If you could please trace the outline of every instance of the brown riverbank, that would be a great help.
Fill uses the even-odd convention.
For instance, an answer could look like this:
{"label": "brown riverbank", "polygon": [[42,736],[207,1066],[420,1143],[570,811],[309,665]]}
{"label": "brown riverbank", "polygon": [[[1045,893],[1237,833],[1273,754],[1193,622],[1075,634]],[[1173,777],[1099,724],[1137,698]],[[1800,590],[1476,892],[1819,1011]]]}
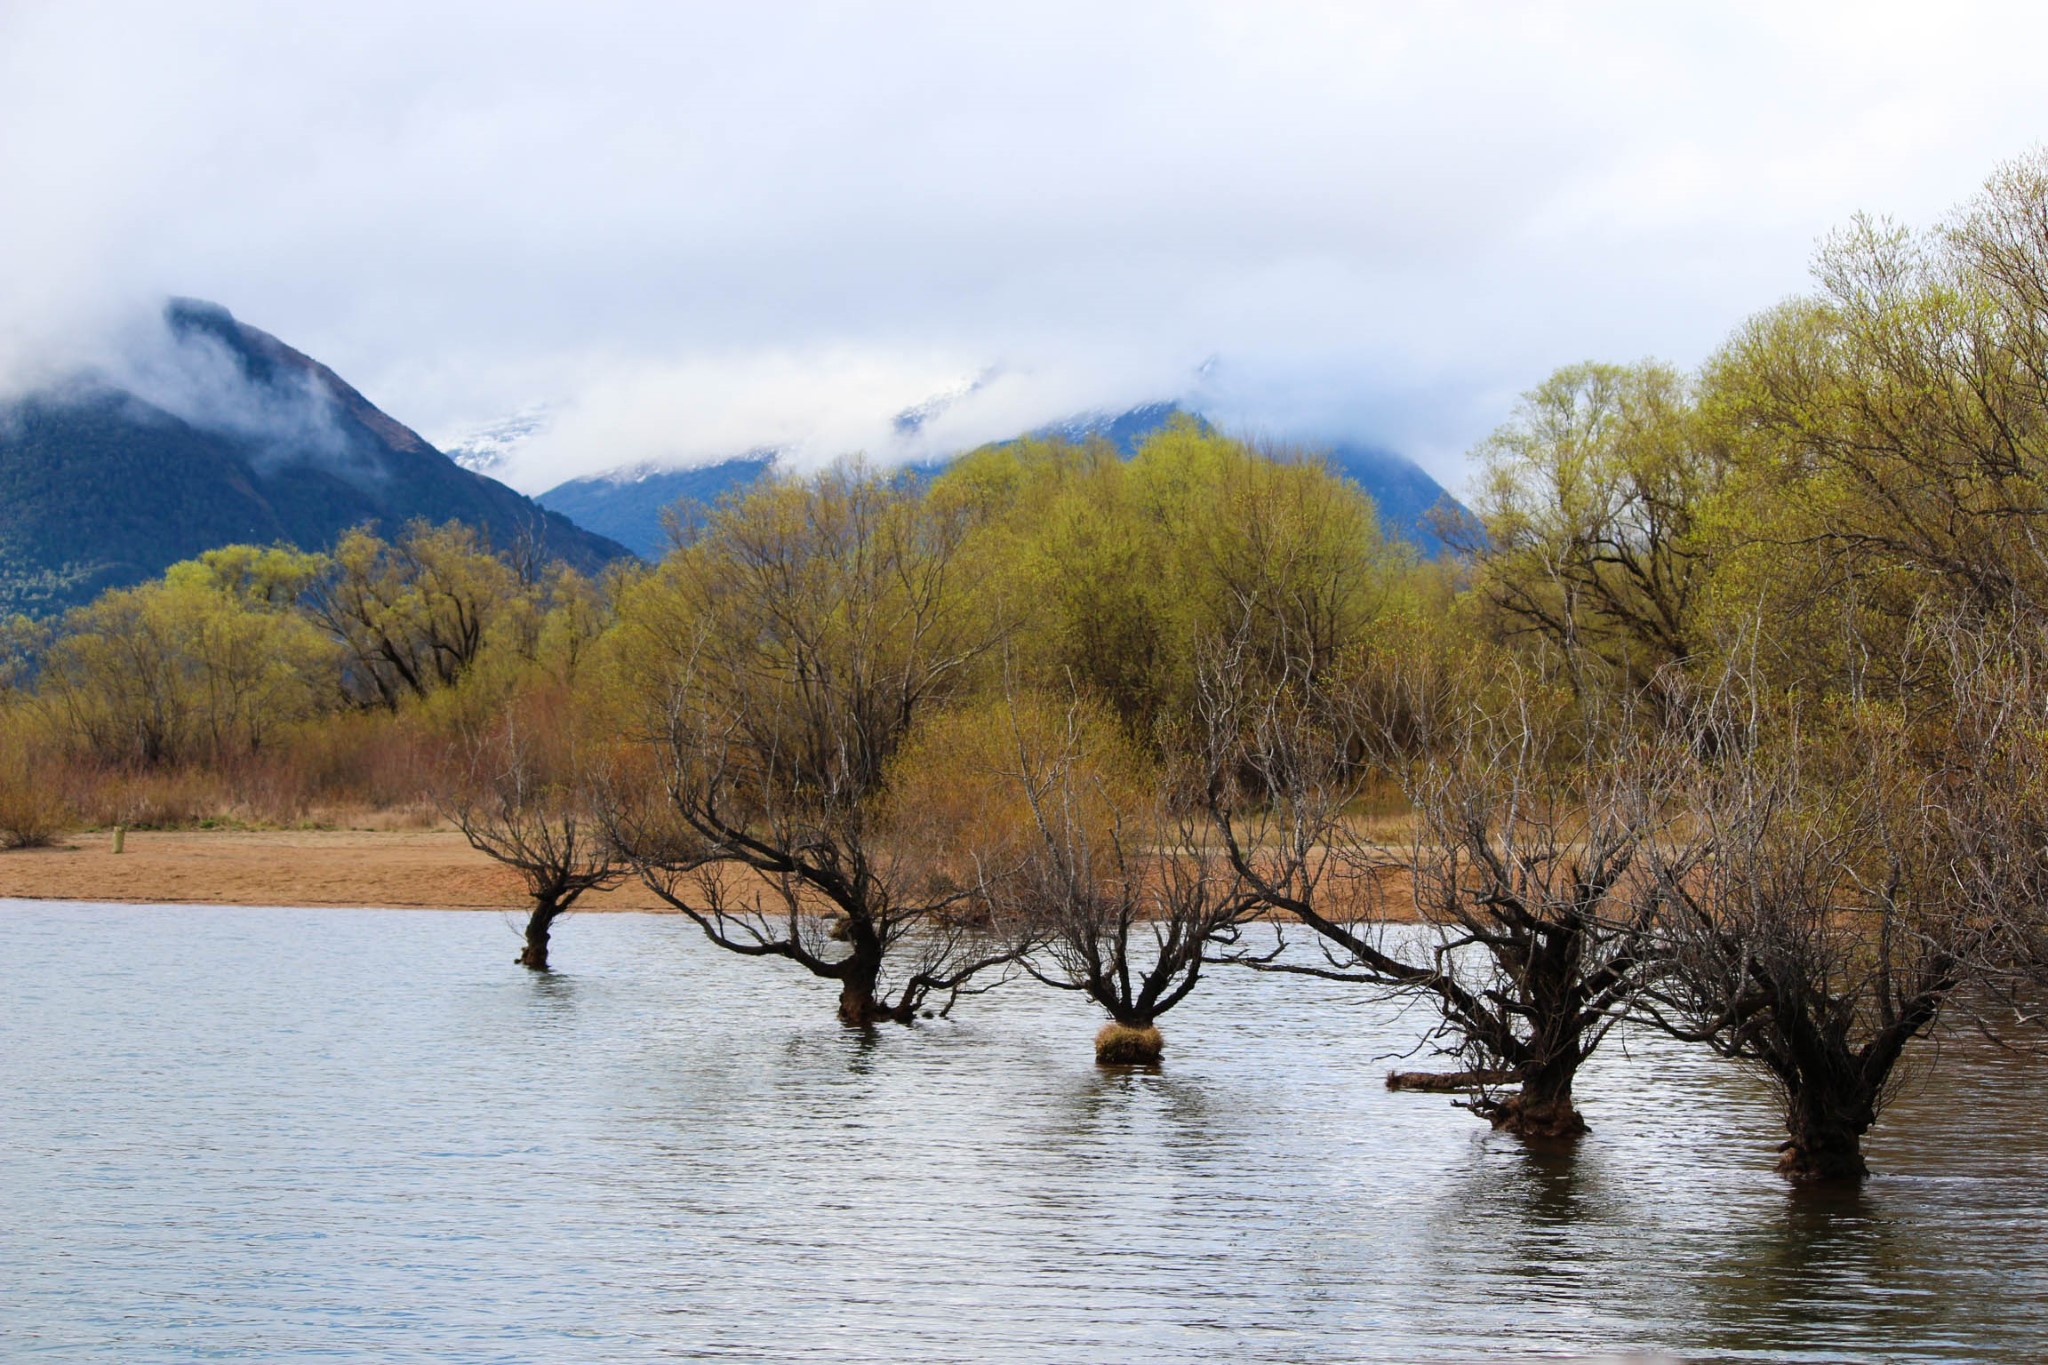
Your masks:
{"label": "brown riverbank", "polygon": [[[110,832],[75,833],[51,848],[0,852],[0,897],[93,902],[519,910],[528,905],[517,875],[475,850],[453,829],[243,831],[219,830],[128,831],[123,852],[115,855]],[[661,911],[669,908],[637,881],[630,880],[613,891],[590,893],[577,902],[577,911]],[[1396,879],[1382,882],[1395,918],[1408,919],[1404,883]]]}
{"label": "brown riverbank", "polygon": [[[0,853],[0,897],[58,900],[256,905],[318,905],[466,909],[517,909],[526,903],[517,875],[471,848],[460,833],[450,830],[337,831],[129,831],[122,854],[112,852],[112,835],[98,832],[70,836],[54,848]],[[634,882],[615,891],[585,896],[578,910],[661,909],[659,901]]]}

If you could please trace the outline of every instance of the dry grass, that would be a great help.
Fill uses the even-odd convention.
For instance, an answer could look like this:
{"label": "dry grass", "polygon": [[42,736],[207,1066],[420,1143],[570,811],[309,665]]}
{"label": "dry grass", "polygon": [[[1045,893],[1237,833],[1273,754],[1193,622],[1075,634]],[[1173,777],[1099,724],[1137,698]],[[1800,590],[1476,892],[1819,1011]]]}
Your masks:
{"label": "dry grass", "polygon": [[1095,1037],[1096,1061],[1102,1065],[1150,1065],[1158,1062],[1163,1054],[1163,1038],[1158,1028],[1149,1026],[1140,1028],[1113,1022],[1104,1026]]}
{"label": "dry grass", "polygon": [[0,849],[24,849],[50,846],[71,823],[70,813],[56,792],[27,773],[0,773]]}
{"label": "dry grass", "polygon": [[440,823],[428,790],[436,743],[407,718],[381,714],[332,716],[285,734],[276,744],[228,763],[142,769],[109,766],[36,733],[24,711],[11,716],[0,714],[0,807],[7,806],[20,784],[17,775],[30,766],[10,750],[32,746],[43,797],[68,814],[67,826],[91,829],[119,826],[150,830],[349,828],[420,830]]}
{"label": "dry grass", "polygon": [[75,818],[55,780],[54,747],[45,740],[24,711],[0,709],[0,849],[21,849],[47,846],[72,823]]}

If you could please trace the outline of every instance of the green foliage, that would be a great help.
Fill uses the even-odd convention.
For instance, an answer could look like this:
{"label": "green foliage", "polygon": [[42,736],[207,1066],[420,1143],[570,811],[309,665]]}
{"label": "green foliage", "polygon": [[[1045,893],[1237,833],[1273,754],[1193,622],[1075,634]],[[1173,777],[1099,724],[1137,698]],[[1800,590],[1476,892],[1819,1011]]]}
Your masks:
{"label": "green foliage", "polygon": [[2048,506],[2048,338],[2040,322],[2048,302],[2048,158],[2037,155],[2000,169],[1979,197],[1936,230],[1919,234],[1863,218],[1829,240],[1816,263],[1819,292],[1763,313],[1739,330],[1706,371],[1706,389],[1731,442],[1734,472],[1715,523],[1729,566],[1713,592],[1718,616],[1755,623],[1783,646],[1782,665],[1817,686],[1823,679],[1859,687],[1939,688],[1941,669],[1924,646],[1930,620],[1953,618],[1983,625],[2041,619],[2048,606],[2048,562],[2038,534]]}
{"label": "green foliage", "polygon": [[345,659],[341,683],[351,702],[396,709],[403,699],[423,699],[461,679],[507,626],[525,613],[517,579],[507,562],[481,548],[473,531],[455,522],[436,527],[415,521],[394,542],[386,542],[362,527],[348,532],[338,542],[327,569],[311,591],[311,615],[340,645]]}
{"label": "green foliage", "polygon": [[933,496],[957,498],[977,515],[975,562],[988,562],[1018,610],[1011,662],[1041,686],[1078,689],[1112,710],[1132,737],[1156,746],[1192,707],[1202,651],[1228,647],[1268,680],[1293,667],[1325,672],[1367,639],[1374,624],[1394,606],[1415,566],[1406,552],[1384,542],[1370,500],[1312,460],[1266,455],[1183,417],[1152,436],[1127,463],[1107,447],[1028,441],[971,454],[939,481]]}
{"label": "green foliage", "polygon": [[[259,750],[284,727],[315,713],[333,648],[309,620],[292,609],[292,599],[272,600],[258,577],[228,570],[260,564],[263,552],[174,565],[163,581],[132,589],[117,589],[68,614],[42,669],[41,693],[79,743],[104,763],[156,766],[196,760],[220,761]],[[272,561],[271,568],[287,574],[311,572],[312,565]]]}
{"label": "green foliage", "polygon": [[969,527],[968,509],[945,498],[928,498],[852,465],[829,471],[810,484],[770,484],[716,510],[699,539],[622,594],[612,668],[625,705],[645,733],[666,733],[686,758],[738,763],[753,794],[843,811],[855,809],[879,789],[884,769],[921,709],[950,696],[1004,631],[999,593],[963,569],[957,556]]}
{"label": "green foliage", "polygon": [[278,612],[294,607],[327,567],[325,556],[304,553],[283,545],[264,548],[248,545],[233,545],[207,551],[194,560],[171,565],[164,577],[168,588],[189,587],[220,592],[251,608]]}
{"label": "green foliage", "polygon": [[1513,418],[1481,446],[1483,493],[1477,505],[1485,536],[1476,583],[1497,636],[1540,638],[1603,670],[1617,686],[1640,687],[1664,668],[1691,663],[1702,651],[1699,608],[1712,565],[1701,531],[1706,508],[1723,480],[1725,457],[1713,427],[1699,416],[1687,382],[1666,366],[1648,362],[1632,366],[1582,364],[1565,367],[1524,396]]}

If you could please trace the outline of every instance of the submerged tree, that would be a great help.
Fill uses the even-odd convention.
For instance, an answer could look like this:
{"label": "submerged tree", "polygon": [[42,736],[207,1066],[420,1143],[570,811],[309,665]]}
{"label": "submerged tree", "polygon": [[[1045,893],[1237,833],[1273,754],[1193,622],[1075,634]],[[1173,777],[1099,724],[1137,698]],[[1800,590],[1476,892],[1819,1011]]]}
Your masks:
{"label": "submerged tree", "polygon": [[1654,743],[1637,742],[1627,721],[1595,720],[1584,732],[1538,715],[1540,703],[1522,695],[1496,713],[1483,710],[1457,721],[1448,754],[1420,765],[1408,780],[1418,819],[1409,859],[1415,910],[1432,939],[1433,994],[1454,1049],[1480,1078],[1514,1082],[1518,1089],[1502,1098],[1483,1091],[1473,1105],[1497,1126],[1529,1136],[1564,1136],[1585,1130],[1572,1098],[1576,1075],[1655,969],[1648,938],[1656,900],[1641,859],[1651,841],[1670,841],[1671,770]]}
{"label": "submerged tree", "polygon": [[1998,779],[2011,735],[2003,720],[1916,728],[1897,708],[1861,703],[1808,723],[1790,699],[1770,697],[1740,676],[1714,709],[1716,763],[1702,764],[1687,783],[1687,813],[1704,842],[1702,857],[1660,870],[1662,975],[1643,1001],[1645,1013],[1665,1030],[1759,1069],[1783,1098],[1787,1133],[1778,1168],[1798,1182],[1857,1181],[1868,1172],[1860,1145],[1897,1087],[1906,1048],[1961,1005],[1960,993],[1983,975],[2007,929],[2013,853],[2031,865],[2033,851],[2008,844],[1997,827]]}
{"label": "submerged tree", "polygon": [[1433,753],[1397,765],[1417,819],[1405,854],[1362,837],[1345,819],[1358,741],[1344,708],[1275,698],[1261,704],[1242,731],[1243,758],[1274,798],[1266,807],[1223,793],[1211,812],[1235,865],[1268,904],[1316,934],[1321,960],[1301,962],[1282,950],[1251,962],[1265,969],[1362,983],[1428,1001],[1440,1019],[1432,1041],[1462,1065],[1450,1074],[1396,1073],[1391,1087],[1468,1090],[1470,1106],[1500,1128],[1531,1138],[1569,1137],[1585,1130],[1572,1093],[1578,1071],[1623,1013],[1653,966],[1646,950],[1655,893],[1640,863],[1651,841],[1667,836],[1672,772],[1658,745],[1640,740],[1632,714],[1574,705],[1514,669],[1496,695],[1465,698],[1430,726]]}
{"label": "submerged tree", "polygon": [[518,873],[533,904],[525,921],[519,965],[538,971],[548,971],[551,928],[585,893],[615,887],[630,871],[616,851],[597,809],[588,749],[578,743],[569,700],[554,690],[546,689],[515,698],[482,725],[467,729],[454,770],[437,795],[441,805],[475,848]]}
{"label": "submerged tree", "polygon": [[905,797],[928,799],[941,776],[981,788],[982,799],[948,803],[972,810],[992,828],[978,832],[980,888],[998,925],[1016,947],[1021,970],[1046,986],[1080,993],[1111,1017],[1096,1038],[1097,1061],[1107,1065],[1155,1064],[1164,1048],[1157,1020],[1189,996],[1212,960],[1263,904],[1220,853],[1204,843],[1197,804],[1175,796],[1109,713],[1082,701],[1012,696],[999,712],[984,707],[949,717],[919,744],[925,780]]}
{"label": "submerged tree", "polygon": [[811,483],[770,486],[715,515],[699,540],[625,595],[621,667],[659,778],[654,800],[619,791],[611,804],[615,835],[653,892],[696,922],[714,944],[743,955],[782,958],[840,986],[838,1016],[850,1026],[913,1021],[933,995],[953,993],[1010,955],[974,922],[972,880],[949,875],[948,862],[901,828],[908,813],[888,803],[888,768],[917,718],[948,697],[1000,632],[1000,619],[959,557],[966,519],[945,504],[856,469],[841,468]]}

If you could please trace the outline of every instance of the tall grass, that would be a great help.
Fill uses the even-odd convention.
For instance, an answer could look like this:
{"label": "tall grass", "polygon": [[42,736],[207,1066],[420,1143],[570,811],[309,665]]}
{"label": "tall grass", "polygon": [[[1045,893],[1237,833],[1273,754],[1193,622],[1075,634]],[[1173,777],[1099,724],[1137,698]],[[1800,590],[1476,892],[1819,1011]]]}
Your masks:
{"label": "tall grass", "polygon": [[0,848],[12,849],[45,846],[52,842],[73,820],[58,780],[60,766],[56,748],[34,723],[34,718],[20,708],[0,706]]}
{"label": "tall grass", "polygon": [[319,827],[427,828],[440,821],[428,791],[428,776],[441,742],[412,718],[385,713],[332,715],[288,729],[266,748],[227,762],[195,762],[150,768],[110,765],[81,750],[64,746],[26,707],[0,713],[0,845],[16,847],[48,843],[67,828]]}

